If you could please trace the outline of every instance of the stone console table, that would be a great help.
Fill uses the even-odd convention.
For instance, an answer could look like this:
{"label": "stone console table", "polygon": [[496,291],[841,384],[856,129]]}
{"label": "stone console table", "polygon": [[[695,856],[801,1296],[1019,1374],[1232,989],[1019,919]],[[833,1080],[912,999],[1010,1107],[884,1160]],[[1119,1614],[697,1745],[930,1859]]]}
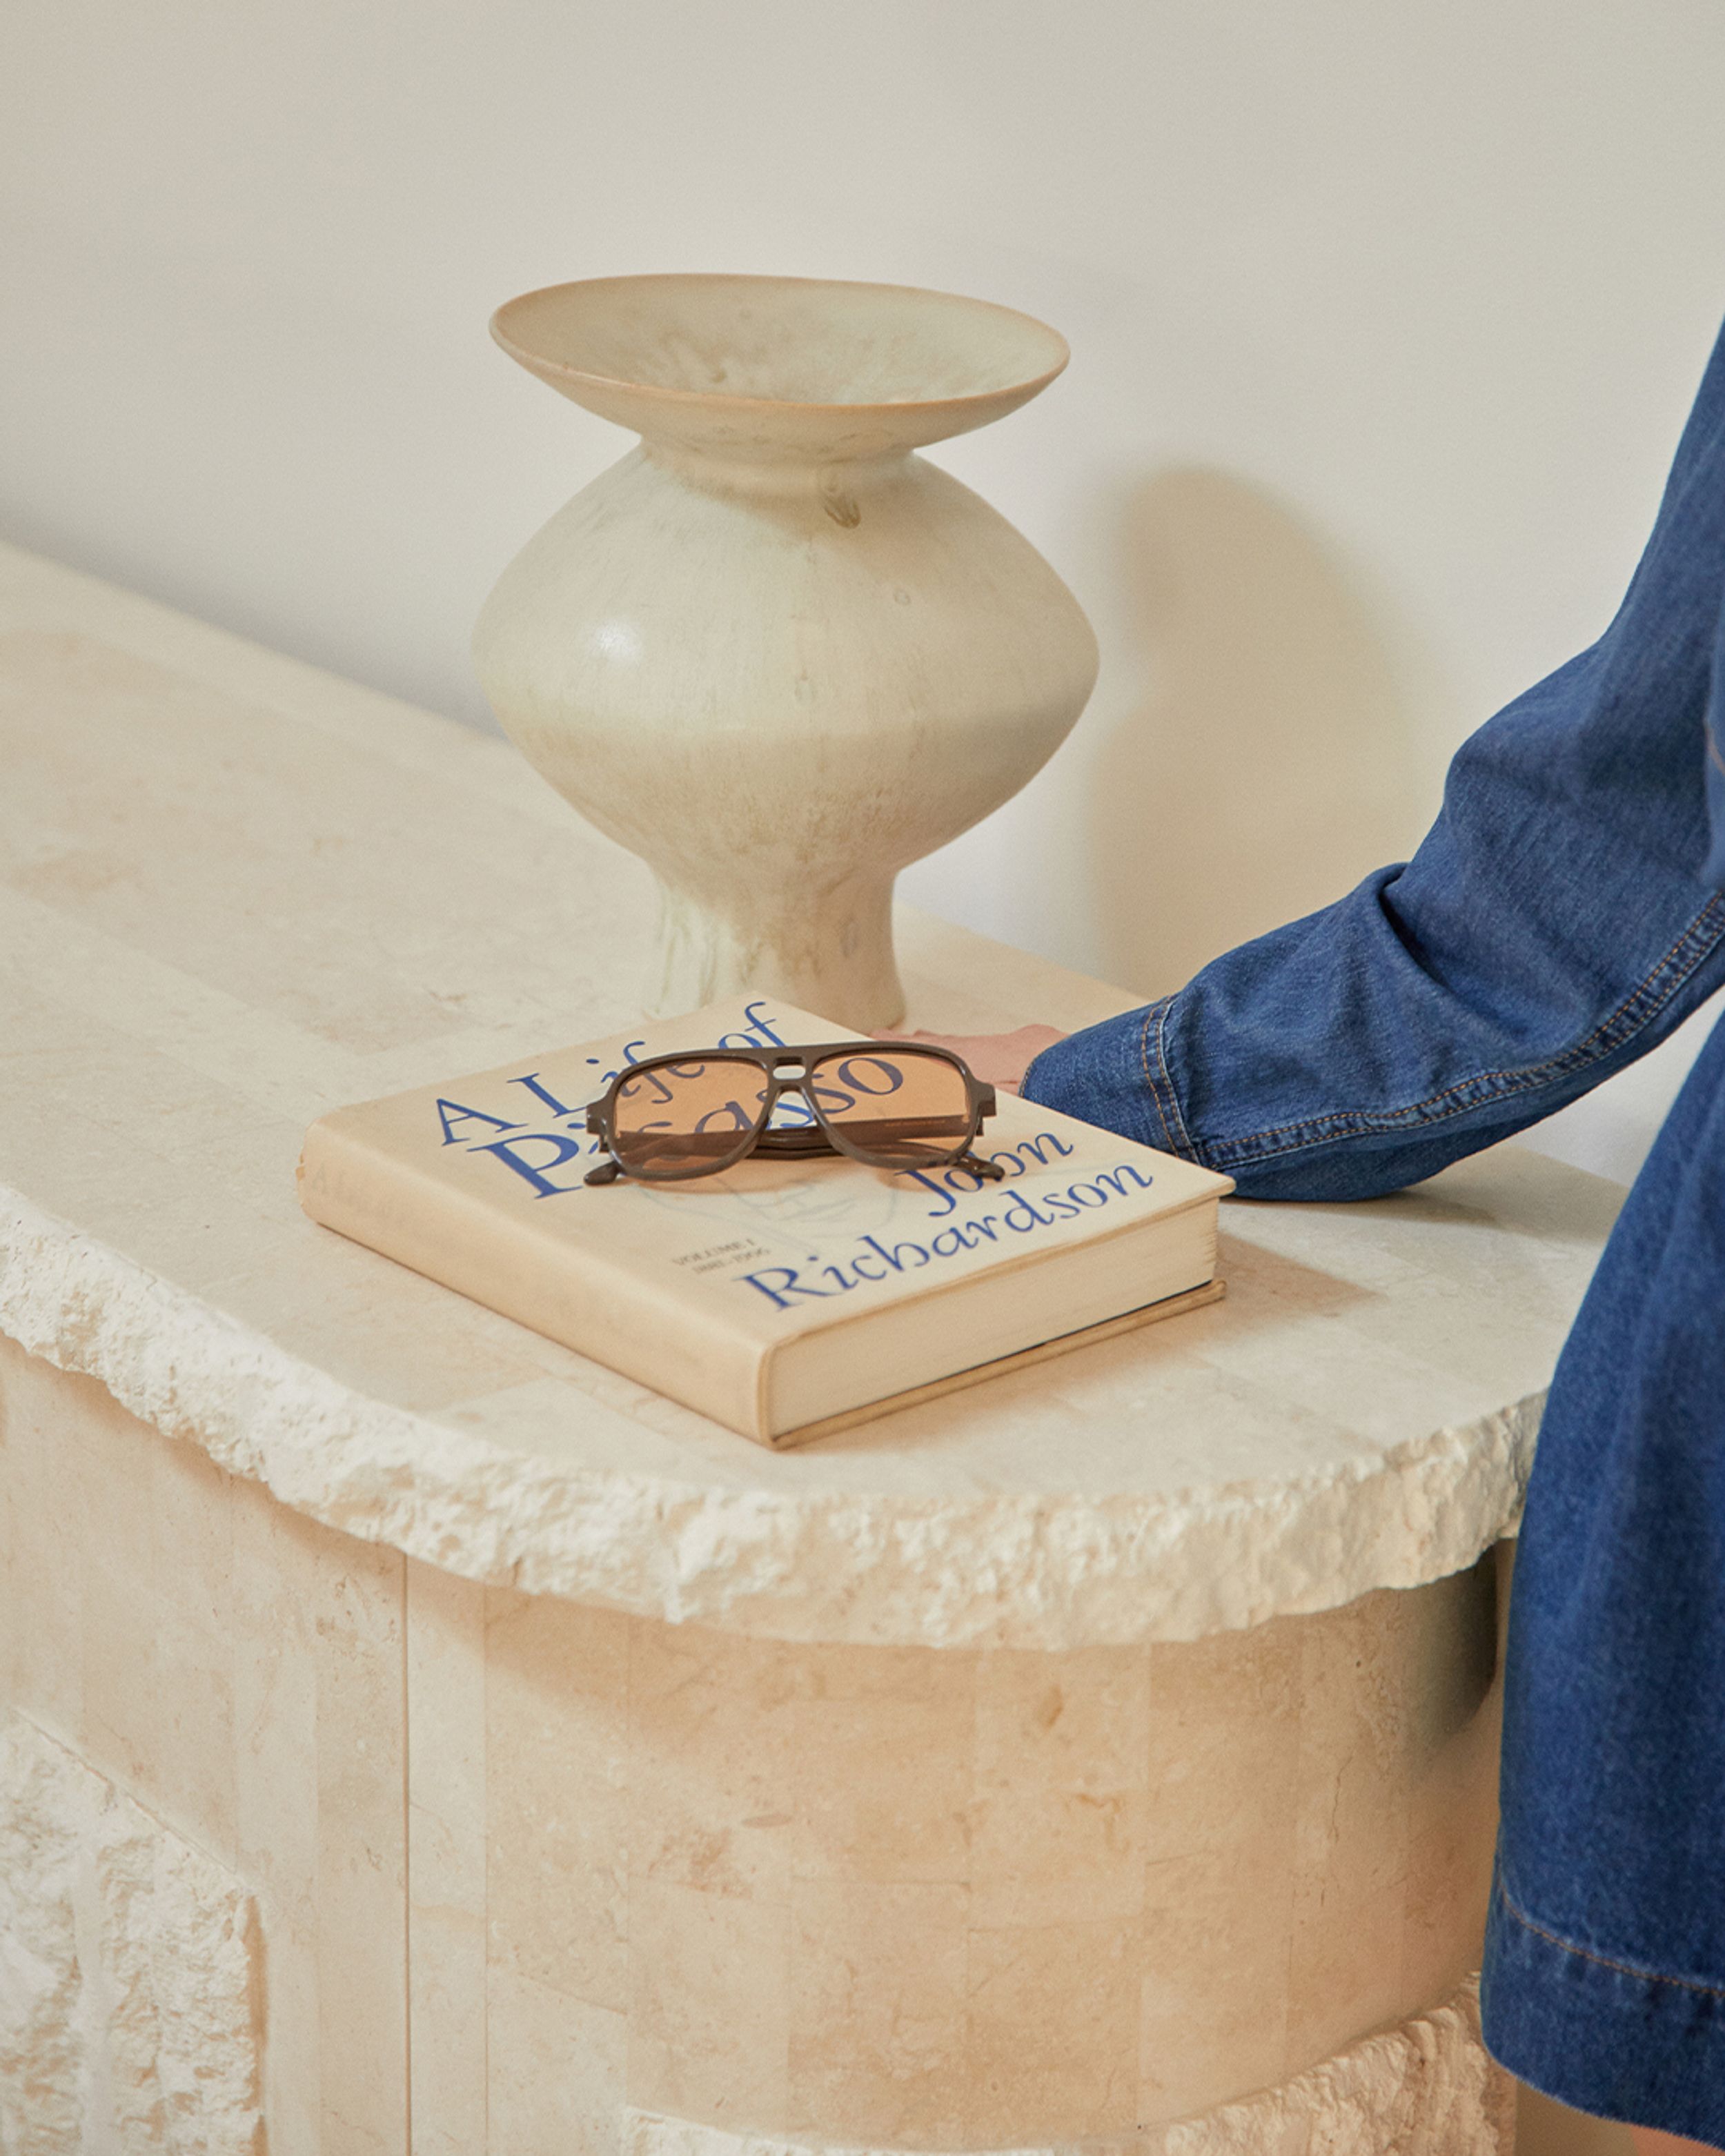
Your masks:
{"label": "stone console table", "polygon": [[[1399,1199],[1350,1208],[1224,1208],[1228,1301],[778,1457],[305,1222],[292,1178],[302,1128],[326,1107],[624,1024],[648,915],[644,871],[587,832],[505,747],[20,554],[0,561],[0,2145],[23,2150],[254,2151],[280,2156],[765,2156],[765,2151],[1117,2147],[1183,2156],[1456,2156],[1508,2147],[1504,2092],[1479,2050],[1471,1994],[1492,1820],[1497,1541],[1513,1521],[1545,1379],[1618,1194],[1528,1152],[1502,1149]],[[914,915],[902,927],[916,1017],[955,1027],[1098,1017],[1127,998]]]}

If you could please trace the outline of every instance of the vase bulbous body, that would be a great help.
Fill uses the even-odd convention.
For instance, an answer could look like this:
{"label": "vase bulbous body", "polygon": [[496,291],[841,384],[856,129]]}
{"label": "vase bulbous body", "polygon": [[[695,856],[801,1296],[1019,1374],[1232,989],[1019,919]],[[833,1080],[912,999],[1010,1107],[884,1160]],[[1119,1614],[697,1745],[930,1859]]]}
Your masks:
{"label": "vase bulbous body", "polygon": [[570,397],[640,432],[642,444],[582,491],[526,546],[488,598],[475,633],[476,668],[501,723],[537,770],[595,824],[651,865],[661,889],[661,926],[647,1005],[670,1013],[742,990],[775,994],[860,1029],[896,1024],[904,1007],[891,947],[891,899],[896,873],[978,821],[1024,785],[1069,732],[1094,684],[1096,645],[1078,603],[1031,545],[974,493],[915,453],[919,445],[987,422],[1036,393],[1065,360],[1055,333],[1004,308],[899,288],[750,278],[667,277],[600,280],[530,295],[501,311],[494,328],[506,349]]}

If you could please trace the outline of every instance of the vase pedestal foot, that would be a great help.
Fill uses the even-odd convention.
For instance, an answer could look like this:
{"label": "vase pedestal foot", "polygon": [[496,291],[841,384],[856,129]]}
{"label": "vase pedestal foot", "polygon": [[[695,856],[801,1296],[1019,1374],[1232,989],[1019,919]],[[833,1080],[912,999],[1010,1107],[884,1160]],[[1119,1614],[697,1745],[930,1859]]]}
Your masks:
{"label": "vase pedestal foot", "polygon": [[660,878],[660,931],[644,1000],[651,1016],[670,1016],[743,993],[777,998],[861,1034],[893,1027],[905,1016],[905,998],[894,956],[891,921],[892,874],[854,875],[832,887],[789,891],[767,889],[721,909]]}

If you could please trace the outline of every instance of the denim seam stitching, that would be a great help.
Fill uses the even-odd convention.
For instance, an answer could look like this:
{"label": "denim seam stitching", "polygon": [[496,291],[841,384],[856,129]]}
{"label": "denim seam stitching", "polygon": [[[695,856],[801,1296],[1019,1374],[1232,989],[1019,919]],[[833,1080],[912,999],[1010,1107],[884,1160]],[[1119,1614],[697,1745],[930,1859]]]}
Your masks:
{"label": "denim seam stitching", "polygon": [[[1204,1146],[1204,1157],[1217,1165],[1231,1158],[1264,1159],[1322,1144],[1334,1138],[1393,1131],[1414,1122],[1442,1121],[1445,1116],[1531,1090],[1548,1078],[1586,1064],[1633,1038],[1658,1015],[1725,934],[1725,898],[1712,899],[1648,974],[1588,1037],[1543,1063],[1522,1070],[1481,1071],[1419,1101],[1385,1110],[1348,1110],[1262,1129]],[[1436,1115],[1429,1112],[1458,1093],[1476,1088],[1487,1089],[1459,1108]],[[1262,1141],[1300,1132],[1313,1133],[1291,1144],[1266,1147]],[[1671,978],[1650,1001],[1651,992],[1666,973]]]}
{"label": "denim seam stitching", "polygon": [[1539,1925],[1517,1907],[1499,1879],[1497,1892],[1509,1916],[1525,1930],[1576,1958],[1645,1982],[1672,1987],[1705,1996],[1725,1998],[1725,1986],[1707,1984],[1640,1967],[1607,1957],[1582,1948]]}
{"label": "denim seam stitching", "polygon": [[1194,1156],[1198,1152],[1184,1121],[1168,1056],[1166,1040],[1166,1027],[1173,998],[1164,998],[1158,1008],[1156,1050],[1158,1068],[1180,1141],[1176,1148]]}
{"label": "denim seam stitching", "polygon": [[1139,1053],[1141,1067],[1150,1097],[1157,1114],[1166,1150],[1172,1152],[1175,1150],[1156,1074],[1152,1069],[1149,1048],[1149,1030],[1152,1021],[1164,1005],[1157,1004],[1147,1009],[1140,1029]]}
{"label": "denim seam stitching", "polygon": [[1725,756],[1722,753],[1709,722],[1703,727],[1709,759],[1722,774],[1725,774]]}

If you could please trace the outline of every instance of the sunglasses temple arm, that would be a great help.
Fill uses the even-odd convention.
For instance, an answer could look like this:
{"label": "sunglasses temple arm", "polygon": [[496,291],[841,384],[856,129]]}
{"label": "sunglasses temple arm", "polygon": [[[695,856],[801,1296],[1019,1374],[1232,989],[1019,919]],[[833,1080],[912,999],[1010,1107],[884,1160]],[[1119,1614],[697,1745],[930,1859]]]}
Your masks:
{"label": "sunglasses temple arm", "polygon": [[950,1165],[966,1171],[985,1181],[1000,1181],[1005,1179],[1005,1171],[998,1162],[980,1157],[973,1152],[968,1152]]}

